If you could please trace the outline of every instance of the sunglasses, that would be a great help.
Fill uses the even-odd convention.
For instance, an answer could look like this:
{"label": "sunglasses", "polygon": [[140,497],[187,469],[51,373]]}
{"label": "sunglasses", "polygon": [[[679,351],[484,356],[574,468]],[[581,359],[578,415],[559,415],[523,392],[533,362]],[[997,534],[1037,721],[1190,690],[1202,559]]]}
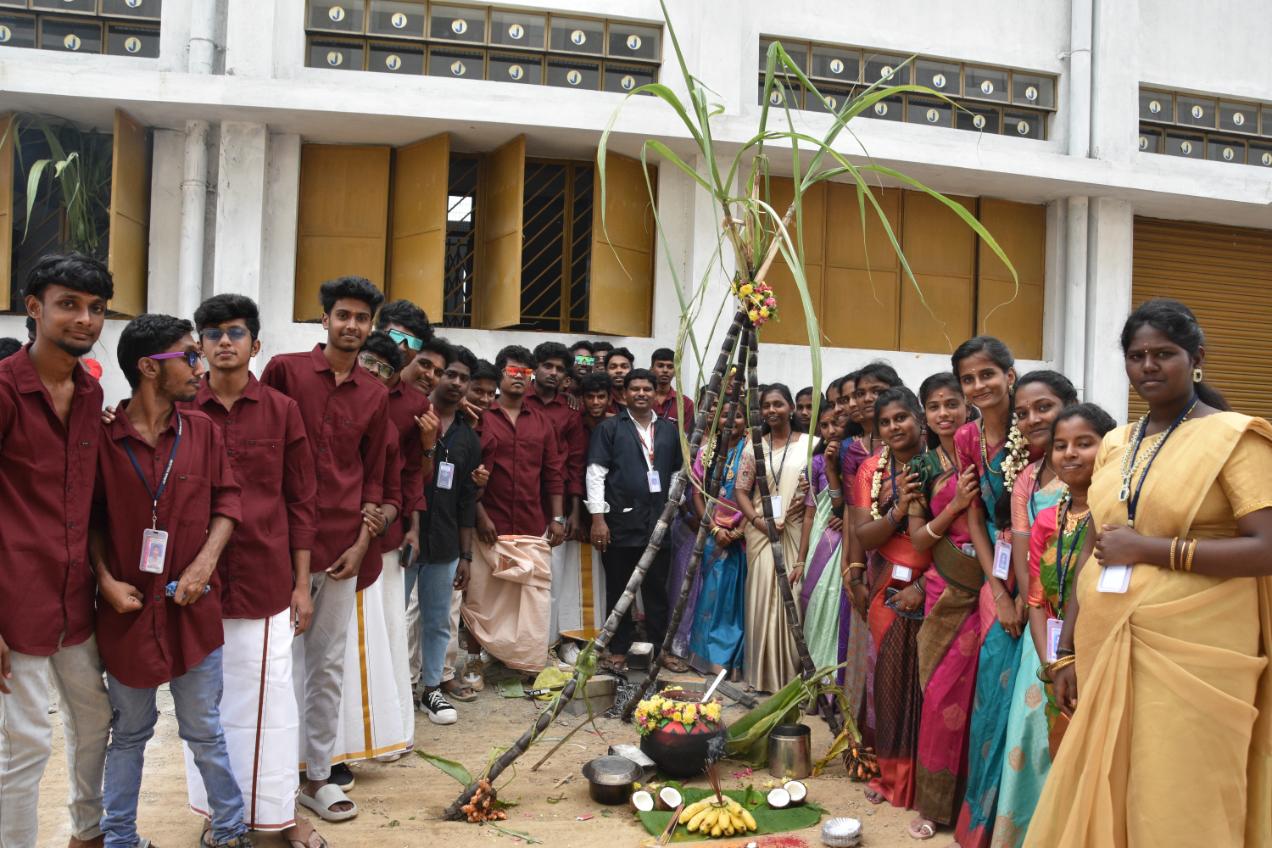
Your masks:
{"label": "sunglasses", "polygon": [[422,350],[424,341],[410,334],[394,329],[388,329],[388,334],[395,344],[401,345],[405,343],[411,351],[418,351]]}
{"label": "sunglasses", "polygon": [[512,378],[518,378],[528,379],[533,375],[534,369],[527,367],[505,366],[504,371],[505,376]]}
{"label": "sunglasses", "polygon": [[387,379],[393,376],[395,371],[390,365],[372,355],[364,354],[359,357],[359,362],[362,367],[372,374],[382,379]]}
{"label": "sunglasses", "polygon": [[592,367],[596,364],[596,357],[587,355],[576,355],[574,361],[576,365]]}
{"label": "sunglasses", "polygon": [[215,328],[209,328],[202,331],[201,334],[202,339],[213,344],[219,343],[223,337],[228,336],[232,342],[239,342],[251,335],[247,328],[240,326],[233,326],[227,329]]}
{"label": "sunglasses", "polygon": [[182,358],[190,368],[194,368],[200,363],[200,355],[198,351],[193,349],[185,351],[170,352],[148,355],[151,360],[164,360]]}

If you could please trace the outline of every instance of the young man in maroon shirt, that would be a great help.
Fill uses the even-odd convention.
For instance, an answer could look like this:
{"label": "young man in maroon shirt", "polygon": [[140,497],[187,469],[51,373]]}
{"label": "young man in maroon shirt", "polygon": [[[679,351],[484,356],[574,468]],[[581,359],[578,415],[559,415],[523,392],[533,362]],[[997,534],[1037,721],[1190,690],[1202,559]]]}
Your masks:
{"label": "young man in maroon shirt", "polygon": [[634,367],[634,358],[631,352],[625,348],[615,348],[609,351],[605,361],[605,372],[611,381],[611,396],[610,415],[617,415],[620,410],[625,407],[626,400],[624,387],[626,376]]}
{"label": "young man in maroon shirt", "polygon": [[28,273],[24,304],[36,327],[34,342],[0,363],[0,500],[7,510],[0,524],[0,596],[6,603],[0,622],[0,845],[33,848],[37,843],[38,787],[51,750],[50,687],[56,684],[68,755],[71,848],[101,844],[102,773],[111,713],[92,625],[95,589],[87,557],[87,538],[101,428],[102,389],[78,362],[99,339],[114,286],[110,274],[99,260],[75,254],[43,256]]}
{"label": "young man in maroon shirt", "polygon": [[[297,773],[292,764],[299,762],[298,709],[293,682],[292,638],[307,630],[313,609],[309,593],[310,556],[315,532],[317,486],[313,459],[298,405],[283,394],[260,383],[250,371],[250,363],[260,350],[260,322],[257,304],[243,295],[223,294],[207,299],[195,312],[195,325],[209,370],[189,408],[203,412],[221,429],[229,462],[242,491],[243,515],[220,561],[225,668],[233,669],[236,684],[225,688],[220,704],[231,761],[248,811],[247,826],[256,831],[281,831],[285,839],[308,845],[314,832],[311,823],[296,816]],[[187,782],[192,809],[207,813],[207,791],[191,758],[187,757]]]}
{"label": "young man in maroon shirt", "polygon": [[653,410],[658,416],[678,423],[687,435],[691,433],[694,425],[694,405],[691,399],[678,395],[673,386],[675,375],[675,354],[670,348],[659,348],[652,353],[650,371],[654,374],[656,382]]}
{"label": "young man in maroon shirt", "polygon": [[249,847],[243,799],[231,766],[220,719],[223,643],[221,582],[216,565],[241,515],[241,493],[230,467],[220,429],[203,412],[176,408],[195,399],[204,369],[188,320],[146,313],[125,326],[118,345],[118,362],[132,389],[132,397],[118,407],[100,442],[90,549],[100,595],[95,629],[106,671],[113,714],[105,767],[103,828],[106,848],[132,848],[141,842],[135,827],[146,744],[155,731],[157,687],[169,683],[181,737],[185,740],[207,790],[211,827],[205,845]]}
{"label": "young man in maroon shirt", "polygon": [[370,332],[374,315],[384,297],[365,277],[343,277],[323,283],[320,292],[328,341],[307,352],[276,355],[263,371],[261,382],[294,399],[300,408],[318,476],[317,531],[311,556],[310,586],[314,609],[310,627],[297,643],[305,658],[296,667],[301,705],[301,753],[308,772],[297,799],[329,822],[352,819],[358,810],[340,787],[330,782],[344,668],[345,636],[353,608],[356,577],[372,540],[363,513],[377,510],[383,502],[383,484],[390,427],[387,389],[357,363],[358,354]]}

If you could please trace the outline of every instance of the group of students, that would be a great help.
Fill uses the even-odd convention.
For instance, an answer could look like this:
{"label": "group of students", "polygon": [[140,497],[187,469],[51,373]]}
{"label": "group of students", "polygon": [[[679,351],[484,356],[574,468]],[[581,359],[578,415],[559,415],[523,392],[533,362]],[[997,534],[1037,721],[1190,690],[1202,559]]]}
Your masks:
{"label": "group of students", "polygon": [[[829,384],[813,421],[812,389],[792,398],[784,385],[761,387],[765,463],[777,524],[809,651],[819,669],[832,669],[880,769],[865,789],[866,800],[917,811],[908,833],[921,841],[948,827],[959,846],[1272,845],[1272,443],[1268,422],[1230,411],[1222,396],[1204,382],[1205,337],[1192,311],[1177,301],[1154,299],[1131,313],[1120,336],[1129,381],[1149,412],[1122,428],[1098,405],[1082,402],[1070,379],[1050,369],[1018,374],[1010,350],[998,338],[976,336],[954,350],[950,371],[928,376],[915,394],[886,363],[874,362]],[[739,671],[757,689],[774,690],[799,672],[778,594],[760,503],[750,492],[755,460],[740,420],[727,441],[726,482],[713,506],[695,514],[712,522],[687,656]],[[800,429],[817,431],[810,463]]]}

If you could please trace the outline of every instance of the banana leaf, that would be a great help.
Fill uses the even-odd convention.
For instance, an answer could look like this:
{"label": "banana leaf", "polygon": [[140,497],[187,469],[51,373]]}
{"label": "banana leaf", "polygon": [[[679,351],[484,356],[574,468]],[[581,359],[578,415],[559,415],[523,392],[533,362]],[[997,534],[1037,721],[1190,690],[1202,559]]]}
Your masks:
{"label": "banana leaf", "polygon": [[[737,801],[753,814],[759,829],[748,834],[735,834],[734,839],[799,830],[815,826],[826,810],[813,802],[778,810],[768,808],[763,793],[749,789],[725,790],[723,794]],[[672,814],[669,810],[637,813],[641,823],[651,835],[661,835],[669,822]],[[690,842],[709,839],[706,834],[689,833],[684,822],[677,826],[670,842]],[[714,794],[711,789],[691,788],[683,791],[683,798],[686,805]]]}
{"label": "banana leaf", "polygon": [[758,705],[728,727],[727,734],[726,751],[729,757],[757,767],[767,763],[767,740],[772,730],[779,725],[797,722],[807,695],[805,680],[796,677],[782,689]]}

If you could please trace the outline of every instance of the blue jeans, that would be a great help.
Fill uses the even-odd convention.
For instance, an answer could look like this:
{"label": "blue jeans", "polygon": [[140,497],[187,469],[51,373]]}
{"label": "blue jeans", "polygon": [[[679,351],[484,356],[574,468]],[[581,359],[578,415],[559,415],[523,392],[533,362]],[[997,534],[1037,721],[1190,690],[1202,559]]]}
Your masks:
{"label": "blue jeans", "polygon": [[458,563],[457,559],[446,563],[432,563],[420,562],[406,571],[406,596],[418,588],[420,639],[422,660],[421,675],[422,686],[435,689],[441,682],[447,646],[450,640],[450,613],[454,579]]}
{"label": "blue jeans", "polygon": [[[246,833],[242,795],[231,769],[219,713],[222,690],[222,649],[218,648],[196,666],[168,683],[174,702],[180,738],[189,746],[208,792],[214,841],[221,843]],[[153,735],[157,717],[155,688],[135,688],[127,686],[108,673],[107,686],[112,709],[111,736],[106,753],[102,827],[106,848],[132,848],[140,842],[135,826],[146,744]]]}

